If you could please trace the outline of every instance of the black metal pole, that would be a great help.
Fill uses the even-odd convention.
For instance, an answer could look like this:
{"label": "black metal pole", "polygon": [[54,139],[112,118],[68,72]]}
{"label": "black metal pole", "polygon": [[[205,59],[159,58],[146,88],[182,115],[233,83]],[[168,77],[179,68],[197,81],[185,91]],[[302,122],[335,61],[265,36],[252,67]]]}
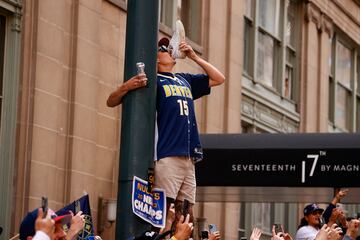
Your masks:
{"label": "black metal pole", "polygon": [[131,197],[132,191],[132,181],[134,175],[146,180],[148,167],[152,164],[154,153],[154,136],[156,101],[156,80],[158,17],[158,0],[128,0],[127,13],[124,80],[127,80],[136,74],[136,62],[145,62],[145,70],[148,80],[148,86],[128,93],[123,100],[120,155],[117,209],[116,234],[116,239],[127,239],[132,236],[137,235],[150,228],[150,225],[139,218],[132,213]]}

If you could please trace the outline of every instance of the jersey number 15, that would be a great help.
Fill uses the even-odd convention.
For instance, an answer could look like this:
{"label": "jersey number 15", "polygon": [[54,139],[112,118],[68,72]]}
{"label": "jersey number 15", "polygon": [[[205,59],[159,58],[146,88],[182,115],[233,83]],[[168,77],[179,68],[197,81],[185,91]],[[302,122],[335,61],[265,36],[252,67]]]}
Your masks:
{"label": "jersey number 15", "polygon": [[186,100],[182,100],[181,99],[177,100],[177,101],[179,105],[180,113],[180,115],[184,115],[188,116],[189,114],[188,106],[188,102]]}

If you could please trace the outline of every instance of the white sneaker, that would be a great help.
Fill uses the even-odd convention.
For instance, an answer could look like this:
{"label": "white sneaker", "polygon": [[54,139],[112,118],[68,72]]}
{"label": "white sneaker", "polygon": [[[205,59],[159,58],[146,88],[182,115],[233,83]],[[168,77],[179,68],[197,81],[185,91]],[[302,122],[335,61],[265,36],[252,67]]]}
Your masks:
{"label": "white sneaker", "polygon": [[175,30],[169,44],[169,48],[172,50],[172,56],[175,60],[177,58],[184,59],[186,56],[187,55],[183,52],[179,50],[179,44],[184,41],[185,41],[185,32],[184,27],[181,21],[179,20],[177,20],[175,26]]}

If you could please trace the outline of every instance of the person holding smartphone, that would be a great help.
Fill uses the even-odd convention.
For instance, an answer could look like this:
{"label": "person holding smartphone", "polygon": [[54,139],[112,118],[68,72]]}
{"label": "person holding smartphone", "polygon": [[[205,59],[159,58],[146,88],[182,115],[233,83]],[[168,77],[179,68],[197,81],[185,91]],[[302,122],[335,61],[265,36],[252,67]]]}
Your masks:
{"label": "person holding smartphone", "polygon": [[209,233],[208,237],[210,237],[207,239],[212,240],[220,240],[221,236],[220,237],[220,233],[217,228],[215,224],[209,224]]}
{"label": "person holding smartphone", "polygon": [[[19,240],[27,240],[31,239],[38,240],[49,240],[72,239],[76,238],[77,234],[83,229],[85,223],[84,216],[80,210],[77,214],[70,213],[62,216],[57,216],[53,210],[49,209],[47,214],[44,218],[43,209],[42,207],[40,208],[28,213],[22,221],[20,226],[19,233]],[[70,224],[70,227],[66,233],[62,227],[66,224]]]}

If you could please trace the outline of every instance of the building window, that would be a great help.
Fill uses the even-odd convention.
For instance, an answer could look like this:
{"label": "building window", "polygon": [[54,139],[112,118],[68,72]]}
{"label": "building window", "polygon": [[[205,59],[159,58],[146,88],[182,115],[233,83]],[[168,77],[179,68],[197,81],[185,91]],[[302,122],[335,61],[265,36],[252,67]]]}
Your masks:
{"label": "building window", "polygon": [[295,102],[297,101],[297,91],[298,87],[297,78],[297,73],[298,69],[297,64],[298,60],[296,55],[299,43],[296,37],[300,35],[297,13],[299,12],[297,8],[301,7],[299,1],[291,0],[259,0],[255,2],[254,0],[245,0],[244,23],[244,47],[243,51],[244,73],[247,76],[252,77],[254,81],[261,84],[281,96]]}
{"label": "building window", "polygon": [[202,26],[201,22],[202,16],[202,1],[196,0],[161,0],[159,5],[160,9],[160,23],[173,30],[174,29],[176,20],[180,19],[184,25],[186,37],[196,44],[201,45],[201,40]]}
{"label": "building window", "polygon": [[336,50],[337,48],[336,68],[336,78],[339,83],[344,87],[348,89],[352,88],[351,87],[350,85],[351,79],[351,50],[349,49],[340,42],[337,42],[336,45],[337,45]]}
{"label": "building window", "polygon": [[272,35],[276,37],[278,36],[279,28],[279,18],[280,0],[259,0],[258,19],[259,25]]}
{"label": "building window", "polygon": [[335,124],[343,129],[350,130],[351,106],[351,72],[351,50],[342,44],[341,42],[337,41],[336,44],[336,55],[337,53],[336,62],[336,68],[335,77],[337,82],[336,91],[335,114]]}
{"label": "building window", "polygon": [[351,110],[350,103],[351,98],[350,91],[339,84],[338,84],[336,88],[336,93],[335,114],[335,121],[336,125],[343,129],[349,130],[350,124],[349,126],[350,114],[349,115],[350,111]]}
{"label": "building window", "polygon": [[274,62],[277,48],[276,47],[277,40],[279,29],[279,16],[280,0],[260,0],[257,18],[259,24],[258,28],[257,51],[257,80],[270,87],[274,87]]}
{"label": "building window", "polygon": [[181,14],[181,18],[184,24],[185,30],[189,39],[198,44],[201,44],[201,28],[202,6],[201,1],[197,0],[182,0],[181,9],[182,9]]}
{"label": "building window", "polygon": [[3,98],[3,77],[4,57],[4,53],[5,37],[6,23],[6,19],[5,17],[0,15],[0,133],[1,131],[2,122],[1,118],[2,114]]}
{"label": "building window", "polygon": [[351,43],[342,41],[338,36],[333,37],[332,56],[333,61],[328,61],[332,64],[331,69],[331,74],[329,77],[329,120],[335,130],[348,132],[359,131],[359,90],[355,89],[358,84],[359,80],[358,74],[353,74],[358,72],[359,58],[355,58],[355,49]]}
{"label": "building window", "polygon": [[252,210],[253,210],[252,215],[252,226],[255,226],[261,229],[265,233],[271,233],[271,216],[272,216],[271,212],[273,211],[273,207],[271,203],[253,203]]}
{"label": "building window", "polygon": [[292,97],[292,80],[293,72],[292,65],[286,65],[285,74],[284,88],[283,93],[284,97],[291,99]]}
{"label": "building window", "polygon": [[16,147],[17,111],[18,106],[17,102],[19,90],[21,43],[21,3],[13,1],[7,1],[6,4],[1,4],[0,11],[0,113],[0,160],[0,185],[2,188],[3,197],[0,198],[0,206],[2,206],[0,210],[0,224],[4,230],[2,234],[6,240],[10,238],[11,225],[13,221],[12,216],[13,212],[11,211],[15,206],[13,200],[16,159]]}
{"label": "building window", "polygon": [[252,66],[253,58],[252,59],[253,46],[252,41],[253,43],[253,30],[252,32],[253,24],[253,0],[246,0],[245,2],[245,6],[244,27],[244,32],[243,37],[244,35],[243,56],[243,68],[244,74],[245,74],[250,77],[253,77],[253,73],[252,75],[253,70]]}
{"label": "building window", "polygon": [[268,86],[272,87],[273,85],[274,73],[274,53],[275,55],[274,48],[274,39],[269,35],[265,33],[261,32],[259,32],[258,37],[258,47],[257,52],[258,50],[257,59],[257,80],[263,83]]}
{"label": "building window", "polygon": [[283,97],[290,99],[295,100],[294,92],[296,89],[293,84],[295,71],[296,61],[296,43],[295,39],[296,33],[296,20],[295,22],[296,16],[296,6],[294,2],[290,1],[288,5],[287,12],[287,19],[285,31],[286,53],[285,72],[285,76],[283,86]]}
{"label": "building window", "polygon": [[172,29],[174,28],[177,14],[177,9],[176,0],[161,0],[159,5],[160,7],[160,22],[166,26]]}

